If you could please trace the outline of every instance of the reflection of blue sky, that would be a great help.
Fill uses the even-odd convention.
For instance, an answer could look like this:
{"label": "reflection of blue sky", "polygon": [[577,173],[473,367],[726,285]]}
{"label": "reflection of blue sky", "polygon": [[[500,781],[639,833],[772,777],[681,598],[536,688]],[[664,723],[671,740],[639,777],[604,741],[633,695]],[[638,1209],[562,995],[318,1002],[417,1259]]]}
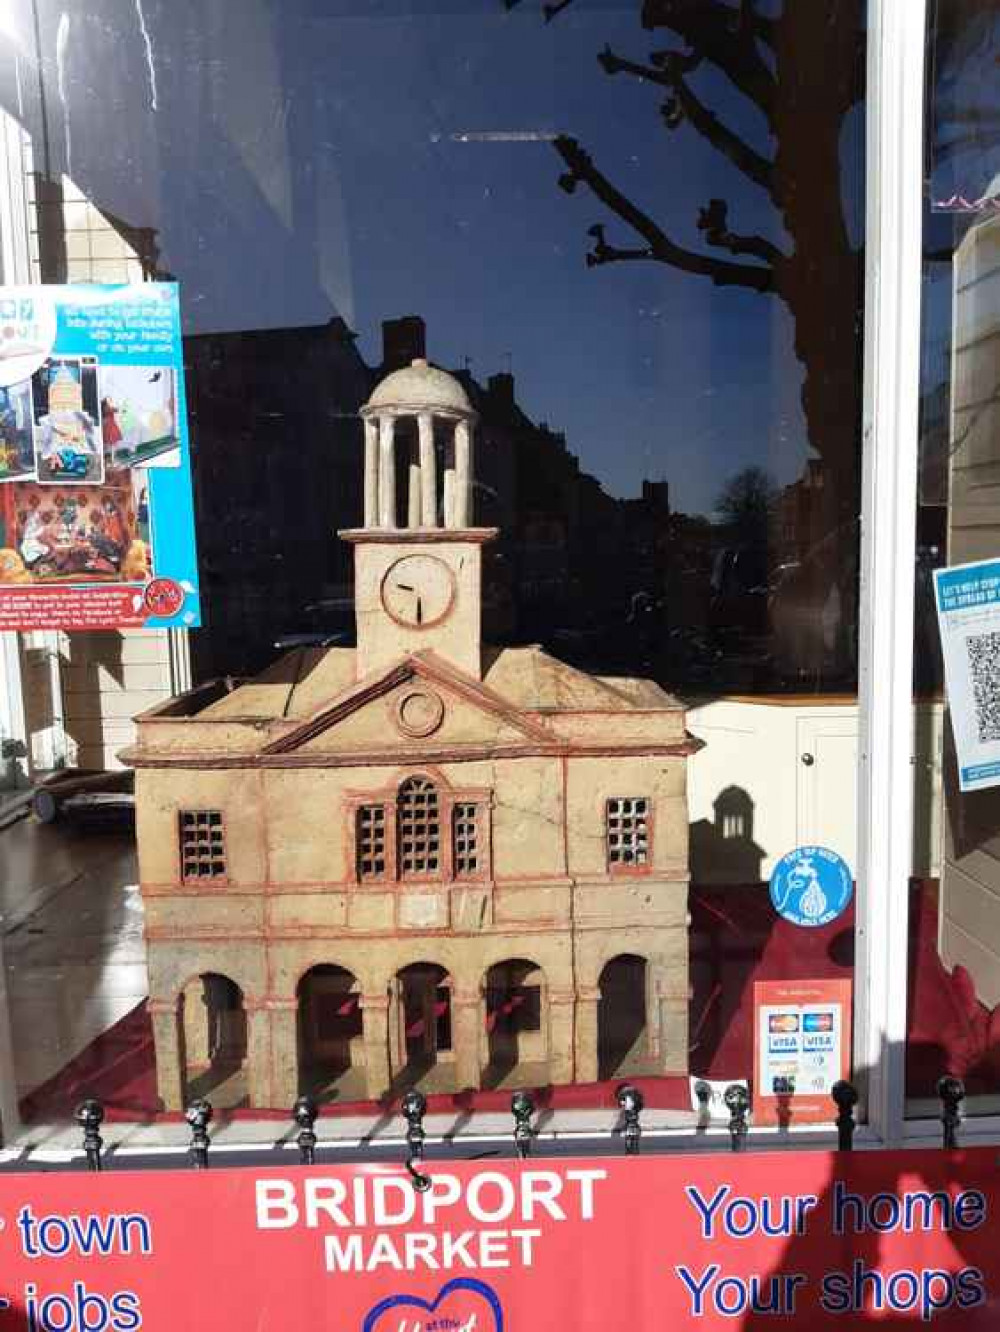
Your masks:
{"label": "reflection of blue sky", "polygon": [[935,15],[938,27],[950,40],[938,46],[931,111],[935,129],[931,167],[930,198],[939,204],[956,197],[975,202],[985,194],[1000,194],[1000,104],[997,97],[998,66],[1000,59],[1000,9],[996,0],[939,0]]}
{"label": "reflection of blue sky", "polygon": [[[633,241],[582,188],[572,197],[557,188],[560,162],[546,139],[502,142],[457,137],[500,131],[575,134],[620,187],[683,243],[700,249],[697,210],[715,195],[729,200],[732,227],[785,242],[765,198],[687,127],[668,135],[659,118],[660,90],[601,72],[595,58],[606,42],[637,59],[668,40],[642,31],[635,3],[577,4],[548,26],[531,0],[508,15],[499,0],[404,5],[386,0],[322,3],[318,0],[99,0],[61,25],[53,0],[39,0],[54,170],[64,168],[68,128],[77,183],[100,204],[131,223],[158,228],[165,265],[180,279],[187,332],[316,323],[339,311],[358,332],[366,359],[376,361],[380,320],[420,312],[428,322],[430,355],[446,365],[469,362],[480,379],[512,363],[524,409],[567,433],[570,448],[614,493],[635,494],[644,477],[669,479],[677,507],[709,509],[723,477],[749,464],[763,465],[784,483],[797,477],[807,452],[791,324],[781,302],[645,263],[586,269],[587,227],[606,220],[609,240]],[[726,85],[701,75],[705,98],[760,149],[769,147],[763,123]],[[861,118],[853,116],[843,131],[846,195],[855,200]],[[29,106],[25,119],[38,131],[38,110]],[[20,96],[32,86],[24,60]],[[861,229],[852,203],[851,233]]]}

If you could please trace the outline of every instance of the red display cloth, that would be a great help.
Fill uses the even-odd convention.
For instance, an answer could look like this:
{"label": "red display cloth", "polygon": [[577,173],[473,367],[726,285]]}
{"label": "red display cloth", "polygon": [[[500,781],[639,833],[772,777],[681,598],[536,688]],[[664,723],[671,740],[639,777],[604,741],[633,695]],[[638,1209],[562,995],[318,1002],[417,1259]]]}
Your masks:
{"label": "red display cloth", "polygon": [[[691,946],[690,1073],[721,1080],[751,1077],[753,1053],[753,982],[852,976],[854,933],[853,907],[832,924],[819,928],[798,928],[775,915],[765,884],[757,886],[691,889]],[[934,1096],[936,1080],[946,1071],[965,1078],[970,1093],[995,1087],[1000,1069],[1000,1018],[978,1003],[969,976],[960,966],[948,974],[937,955],[937,888],[933,882],[916,882],[911,889],[909,1031],[907,1054],[907,1093],[912,1096]],[[24,1099],[21,1110],[26,1121],[66,1119],[88,1095],[103,1101],[109,1119],[153,1118],[158,1114],[152,1028],[144,1002],[102,1035],[51,1079]],[[606,1082],[540,1089],[535,1097],[541,1109],[613,1107],[620,1077]],[[430,1111],[509,1110],[510,1093],[505,1090],[429,1096]],[[688,1108],[691,1102],[686,1078],[642,1078],[638,1080],[650,1108]],[[326,1106],[324,1114],[365,1113],[378,1109],[373,1102]],[[261,1117],[259,1110],[235,1110],[222,1115]],[[287,1119],[286,1108],[269,1112]]]}

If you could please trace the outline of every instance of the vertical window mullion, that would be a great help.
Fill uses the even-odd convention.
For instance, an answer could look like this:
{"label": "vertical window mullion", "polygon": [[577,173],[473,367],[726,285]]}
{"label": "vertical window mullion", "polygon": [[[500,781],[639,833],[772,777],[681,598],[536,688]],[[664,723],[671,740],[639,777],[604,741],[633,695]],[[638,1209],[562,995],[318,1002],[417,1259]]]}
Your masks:
{"label": "vertical window mullion", "polygon": [[908,931],[907,917],[912,835],[912,674],[920,335],[921,243],[926,0],[870,0],[868,25],[866,228],[865,391],[860,583],[857,913],[854,1076],[866,1081],[868,1123],[889,1146],[901,1140],[903,1124]]}

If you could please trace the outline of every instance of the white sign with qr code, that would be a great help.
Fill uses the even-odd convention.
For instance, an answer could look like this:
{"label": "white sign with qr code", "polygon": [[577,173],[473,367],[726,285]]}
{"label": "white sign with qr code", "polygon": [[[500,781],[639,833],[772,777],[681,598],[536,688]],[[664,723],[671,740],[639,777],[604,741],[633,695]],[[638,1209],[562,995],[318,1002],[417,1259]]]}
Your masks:
{"label": "white sign with qr code", "polygon": [[1000,559],[938,569],[934,574],[935,600],[941,637],[950,714],[955,743],[961,789],[966,792],[1000,785]]}

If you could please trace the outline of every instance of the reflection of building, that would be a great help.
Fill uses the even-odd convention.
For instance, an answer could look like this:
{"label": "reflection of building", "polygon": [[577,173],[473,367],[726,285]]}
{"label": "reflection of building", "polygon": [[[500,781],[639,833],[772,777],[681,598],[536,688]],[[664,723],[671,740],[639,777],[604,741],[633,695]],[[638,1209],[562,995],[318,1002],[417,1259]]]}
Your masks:
{"label": "reflection of building", "polygon": [[[333,532],[360,510],[361,498],[354,464],[361,437],[359,410],[378,378],[425,354],[424,321],[413,315],[384,322],[381,365],[373,370],[361,357],[350,329],[338,318],[323,326],[200,335],[185,340],[205,629],[191,635],[195,678],[254,672],[273,658],[275,642],[298,634],[346,641],[352,568]],[[478,470],[472,501],[478,521],[501,528],[501,538],[484,556],[484,622],[495,638],[553,643],[578,663],[623,666],[650,658],[649,650],[630,643],[628,620],[637,594],[659,607],[667,593],[673,543],[667,484],[646,482],[638,499],[616,500],[584,471],[561,434],[528,418],[517,402],[513,375],[493,374],[484,387],[465,370],[456,374],[479,417]]]}
{"label": "reflection of building", "polygon": [[341,319],[326,325],[196,336],[184,340],[205,629],[191,634],[195,678],[258,670],[273,657],[276,638],[318,627],[310,607],[345,593],[350,569],[332,534],[361,504],[354,462],[362,433],[358,413],[374,379],[355,347],[355,337]]}
{"label": "reflection of building", "polygon": [[836,516],[831,511],[832,491],[826,484],[826,474],[821,458],[812,458],[806,461],[801,478],[779,491],[776,506],[776,564],[798,564],[807,560],[810,554],[831,531]]}
{"label": "reflection of building", "polygon": [[687,846],[686,757],[692,750],[681,705],[648,680],[594,677],[572,669],[535,647],[500,650],[481,646],[481,553],[497,532],[475,525],[471,507],[473,410],[460,382],[418,359],[382,381],[364,409],[364,526],[341,534],[354,550],[358,648],[295,650],[239,689],[198,689],[141,717],[136,749],[138,835],[159,1085],[166,1106],[178,1108],[194,1087],[264,1105],[285,1105],[304,1086],[335,1098],[375,1097],[419,1079],[432,1089],[585,1081],[626,1071],[685,1073],[687,1064]]}

